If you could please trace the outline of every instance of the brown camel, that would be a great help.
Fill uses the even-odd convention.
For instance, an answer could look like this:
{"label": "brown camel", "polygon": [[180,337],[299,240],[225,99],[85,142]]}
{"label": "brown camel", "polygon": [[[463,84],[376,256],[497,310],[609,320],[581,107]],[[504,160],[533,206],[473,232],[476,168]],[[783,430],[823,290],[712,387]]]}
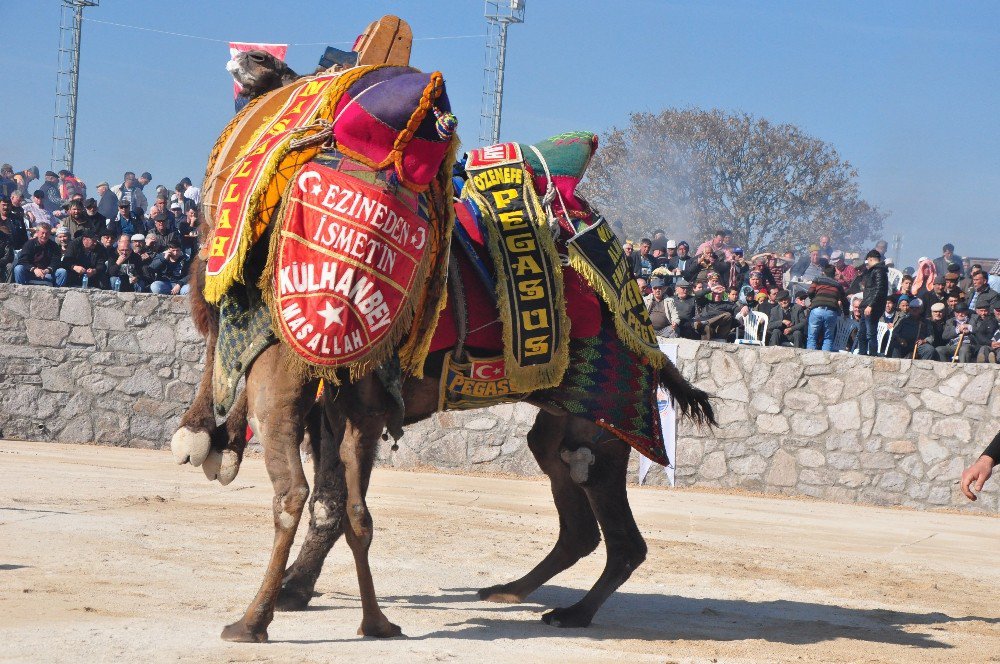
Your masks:
{"label": "brown camel", "polygon": [[[265,464],[274,487],[275,546],[260,590],[241,619],[225,628],[222,638],[235,641],[265,641],[274,610],[298,610],[308,605],[326,555],[342,532],[355,558],[363,612],[359,635],[383,637],[398,635],[401,631],[385,617],[378,605],[367,555],[372,539],[372,521],[365,500],[376,448],[395,404],[374,375],[329,390],[315,403],[316,382],[285,372],[283,354],[293,352],[282,344],[272,345],[248,369],[246,385],[226,423],[216,427],[211,408],[211,372],[216,318],[195,287],[190,300],[199,329],[207,332],[206,369],[196,400],[185,415],[175,439],[210,441],[210,449],[202,455],[209,478],[227,482],[236,476],[246,441],[244,434],[247,420],[264,446]],[[646,546],[633,519],[626,495],[626,471],[630,448],[610,433],[587,420],[529,399],[542,408],[528,436],[528,446],[550,481],[561,527],[554,549],[526,575],[516,581],[480,590],[480,597],[489,601],[520,602],[546,581],[595,550],[604,532],[607,554],[606,568],[591,590],[575,605],[550,611],[542,617],[546,623],[562,627],[588,626],[599,607],[645,558]],[[708,396],[685,381],[674,365],[668,363],[660,374],[660,382],[668,387],[681,412],[700,422],[715,423]],[[409,379],[402,384],[407,424],[430,417],[438,408],[439,379],[430,375],[423,379]],[[309,491],[298,451],[307,431],[314,455],[315,472],[308,531],[296,561],[286,569],[289,553]],[[563,453],[585,450],[581,473],[573,472]],[[218,477],[224,453],[227,461],[225,477]],[[180,461],[198,461],[190,455]]]}
{"label": "brown camel", "polygon": [[[363,612],[359,634],[388,638],[401,633],[385,616],[378,605],[368,558],[373,529],[365,500],[376,447],[397,405],[374,374],[329,390],[316,402],[317,381],[286,370],[290,348],[280,343],[268,347],[246,370],[246,384],[226,422],[217,426],[211,391],[219,313],[205,301],[201,286],[205,266],[199,258],[192,270],[191,305],[195,326],[206,338],[206,368],[195,400],[183,417],[170,445],[178,461],[202,465],[207,476],[226,484],[235,477],[242,459],[247,421],[264,446],[265,464],[275,492],[273,504],[275,535],[272,554],[260,589],[241,619],[223,629],[222,638],[233,641],[264,642],[275,609],[299,610],[308,604],[325,557],[342,532],[355,558]],[[608,556],[605,569],[591,590],[577,604],[545,613],[544,622],[561,627],[588,626],[597,610],[645,558],[646,546],[633,519],[626,495],[626,471],[630,448],[615,436],[586,419],[558,410],[529,395],[527,401],[542,408],[528,436],[528,446],[550,481],[560,521],[560,534],[552,551],[526,575],[516,581],[480,590],[482,599],[518,603],[545,582],[593,551],[604,534]],[[681,412],[698,421],[716,422],[707,394],[686,382],[669,360],[657,378],[669,390]],[[422,420],[437,411],[439,381],[429,371],[427,377],[403,382],[406,424]],[[301,515],[310,493],[299,455],[300,444],[307,435],[314,452],[315,475],[308,532],[296,562],[288,568],[289,554]],[[437,192],[449,191],[450,168],[441,169]],[[202,194],[209,200],[214,178],[208,178]]]}

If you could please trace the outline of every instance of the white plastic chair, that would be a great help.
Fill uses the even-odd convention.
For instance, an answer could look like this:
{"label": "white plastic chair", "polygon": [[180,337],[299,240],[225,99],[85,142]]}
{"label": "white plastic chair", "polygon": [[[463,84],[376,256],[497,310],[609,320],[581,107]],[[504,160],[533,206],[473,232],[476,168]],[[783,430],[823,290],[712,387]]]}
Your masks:
{"label": "white plastic chair", "polygon": [[891,343],[893,333],[893,329],[888,324],[883,321],[879,321],[877,329],[877,352],[879,356],[887,356]]}
{"label": "white plastic chair", "polygon": [[850,352],[850,349],[845,348],[852,332],[859,328],[859,322],[851,318],[842,316],[838,321],[834,341],[834,351],[845,352]]}
{"label": "white plastic chair", "polygon": [[887,294],[891,295],[897,291],[901,284],[903,273],[898,269],[890,267],[891,268],[887,268],[888,279]]}
{"label": "white plastic chair", "polygon": [[741,337],[736,340],[735,344],[746,345],[755,345],[764,346],[769,320],[768,316],[762,312],[751,310],[744,319],[744,327]]}

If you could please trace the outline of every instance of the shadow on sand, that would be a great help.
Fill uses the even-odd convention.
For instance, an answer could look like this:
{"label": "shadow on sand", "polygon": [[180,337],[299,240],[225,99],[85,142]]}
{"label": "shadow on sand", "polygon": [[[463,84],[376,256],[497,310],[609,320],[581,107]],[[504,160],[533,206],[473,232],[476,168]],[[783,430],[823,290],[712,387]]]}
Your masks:
{"label": "shadow on sand", "polygon": [[[943,649],[953,647],[926,633],[905,631],[908,627],[922,626],[931,631],[944,631],[946,623],[974,621],[1000,625],[1000,619],[971,616],[953,617],[940,612],[916,613],[877,609],[860,609],[824,604],[785,600],[759,601],[698,598],[669,595],[634,593],[618,591],[604,605],[589,628],[564,631],[544,624],[539,619],[474,617],[464,622],[444,625],[448,628],[411,639],[417,640],[454,638],[487,641],[506,639],[557,638],[563,636],[578,638],[654,641],[687,640],[724,641],[758,640],[795,645],[818,643],[841,638],[872,643]],[[442,594],[380,597],[380,603],[391,620],[393,607],[418,607],[422,610],[455,610],[456,604],[477,603],[474,611],[496,613],[536,611],[540,614],[549,608],[572,605],[585,591],[557,586],[547,586],[538,590],[521,605],[493,604],[479,601],[476,589],[460,588],[442,589]],[[354,600],[349,608],[358,611],[357,597],[336,593],[325,596],[338,602]]]}

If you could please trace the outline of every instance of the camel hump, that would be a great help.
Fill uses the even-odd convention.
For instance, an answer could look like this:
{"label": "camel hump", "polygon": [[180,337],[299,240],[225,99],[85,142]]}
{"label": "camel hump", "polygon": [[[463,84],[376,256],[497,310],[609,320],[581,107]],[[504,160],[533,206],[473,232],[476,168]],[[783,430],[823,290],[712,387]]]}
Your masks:
{"label": "camel hump", "polygon": [[355,42],[353,49],[358,55],[358,65],[366,65],[385,64],[403,66],[409,65],[412,42],[412,32],[410,26],[405,20],[393,15],[385,15],[380,19],[371,23]]}

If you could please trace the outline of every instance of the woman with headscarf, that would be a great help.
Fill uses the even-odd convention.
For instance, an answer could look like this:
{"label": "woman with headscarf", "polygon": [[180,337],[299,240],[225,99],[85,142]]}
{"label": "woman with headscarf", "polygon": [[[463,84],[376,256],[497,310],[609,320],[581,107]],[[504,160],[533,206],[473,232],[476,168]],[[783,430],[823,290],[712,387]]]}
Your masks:
{"label": "woman with headscarf", "polygon": [[926,257],[921,257],[915,273],[910,295],[923,299],[933,288],[934,282],[937,275],[936,267],[933,260]]}

